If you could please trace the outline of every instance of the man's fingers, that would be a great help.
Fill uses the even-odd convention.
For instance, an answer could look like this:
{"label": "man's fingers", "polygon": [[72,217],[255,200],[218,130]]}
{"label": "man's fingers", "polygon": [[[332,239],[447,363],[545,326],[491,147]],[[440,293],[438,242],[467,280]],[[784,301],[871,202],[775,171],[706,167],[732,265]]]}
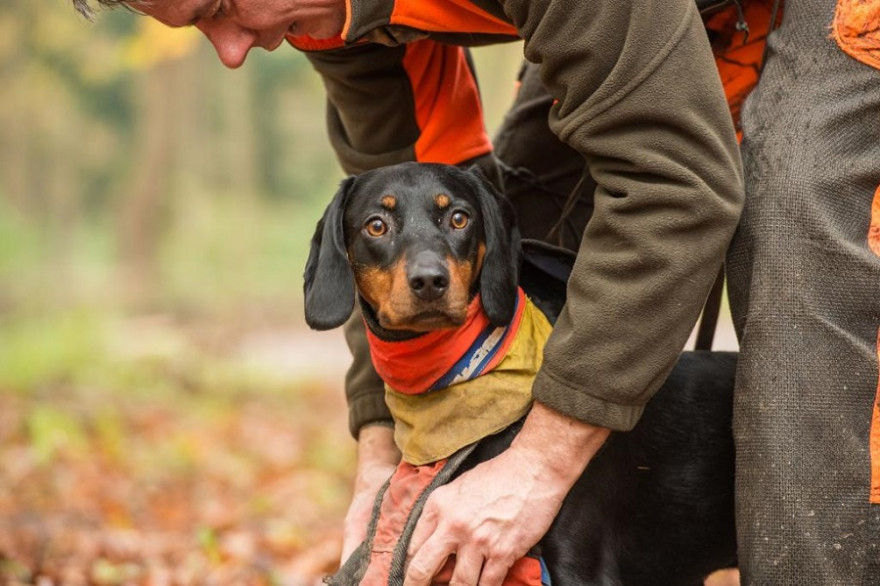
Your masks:
{"label": "man's fingers", "polygon": [[501,586],[509,571],[510,567],[505,563],[497,561],[489,560],[482,569],[478,582],[472,582],[472,584],[477,584],[480,586]]}
{"label": "man's fingers", "polygon": [[454,545],[450,542],[441,542],[438,538],[428,539],[417,551],[411,547],[409,551],[414,553],[408,563],[405,575],[404,586],[429,586],[434,576],[439,572],[449,556],[455,552]]}
{"label": "man's fingers", "polygon": [[472,586],[478,584],[482,568],[483,560],[483,554],[477,549],[473,547],[459,550],[456,556],[454,570],[449,585],[452,586]]}
{"label": "man's fingers", "polygon": [[424,544],[435,532],[437,527],[438,517],[432,505],[430,497],[412,533],[408,547],[408,557],[411,558],[421,549]]}

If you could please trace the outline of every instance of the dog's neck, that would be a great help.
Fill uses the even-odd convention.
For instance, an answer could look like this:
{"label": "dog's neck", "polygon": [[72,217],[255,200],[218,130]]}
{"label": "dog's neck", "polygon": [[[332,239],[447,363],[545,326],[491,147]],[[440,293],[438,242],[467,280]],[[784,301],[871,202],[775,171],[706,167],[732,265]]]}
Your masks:
{"label": "dog's neck", "polygon": [[416,332],[390,332],[377,324],[375,312],[362,301],[364,319],[368,326],[367,333],[372,360],[377,372],[389,387],[403,394],[413,395],[440,388],[456,381],[469,379],[488,371],[503,358],[515,334],[526,304],[525,294],[519,289],[514,320],[506,326],[494,326],[484,311],[479,295],[470,302],[464,323],[459,328],[445,328],[422,333]]}

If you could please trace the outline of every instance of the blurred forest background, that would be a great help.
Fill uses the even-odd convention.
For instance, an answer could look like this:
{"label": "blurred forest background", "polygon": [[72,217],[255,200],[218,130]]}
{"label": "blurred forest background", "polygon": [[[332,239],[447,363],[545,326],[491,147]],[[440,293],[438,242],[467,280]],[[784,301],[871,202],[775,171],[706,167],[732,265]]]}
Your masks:
{"label": "blurred forest background", "polygon": [[[355,445],[348,432],[342,385],[348,354],[340,333],[307,331],[301,315],[302,270],[314,224],[343,176],[325,138],[323,88],[304,57],[286,45],[271,54],[256,49],[239,71],[224,70],[207,41],[195,30],[172,30],[123,10],[102,11],[93,25],[77,15],[66,0],[3,0],[0,19],[0,584],[311,584],[338,561],[341,523],[349,496]],[[497,125],[512,95],[522,48],[515,44],[476,52],[491,128]]]}
{"label": "blurred forest background", "polygon": [[[306,329],[301,314],[302,271],[313,226],[342,177],[325,136],[322,86],[303,56],[285,45],[270,54],[256,49],[239,71],[224,70],[209,44],[194,30],[171,30],[121,9],[101,12],[93,25],[78,16],[66,0],[3,0],[0,24],[0,584],[72,585],[311,584],[336,564],[354,464],[355,443],[348,434],[342,380],[349,357],[340,332],[315,333]],[[514,44],[475,51],[489,129],[496,128],[513,94],[522,48]]]}

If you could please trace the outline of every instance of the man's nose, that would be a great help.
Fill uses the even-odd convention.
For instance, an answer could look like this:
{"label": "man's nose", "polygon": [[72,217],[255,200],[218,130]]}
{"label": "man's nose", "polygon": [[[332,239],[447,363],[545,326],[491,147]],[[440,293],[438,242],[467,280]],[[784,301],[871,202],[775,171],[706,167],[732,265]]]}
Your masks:
{"label": "man's nose", "polygon": [[227,20],[214,23],[200,23],[196,26],[208,39],[214,47],[221,62],[227,67],[233,69],[240,67],[244,62],[250,49],[257,44],[258,35],[255,31],[245,28]]}

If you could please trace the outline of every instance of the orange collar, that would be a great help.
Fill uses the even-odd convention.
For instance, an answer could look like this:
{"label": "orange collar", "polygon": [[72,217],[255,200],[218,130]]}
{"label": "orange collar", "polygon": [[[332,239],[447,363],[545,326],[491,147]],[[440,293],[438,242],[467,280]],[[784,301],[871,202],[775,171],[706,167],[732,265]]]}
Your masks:
{"label": "orange collar", "polygon": [[507,326],[496,327],[491,324],[483,309],[479,294],[469,305],[465,322],[460,328],[436,330],[406,341],[384,341],[367,329],[367,334],[373,363],[378,373],[385,383],[398,392],[411,395],[423,393],[476,377],[493,369],[503,358],[515,337],[526,305],[524,291],[520,288],[517,293],[516,307],[513,319]]}

